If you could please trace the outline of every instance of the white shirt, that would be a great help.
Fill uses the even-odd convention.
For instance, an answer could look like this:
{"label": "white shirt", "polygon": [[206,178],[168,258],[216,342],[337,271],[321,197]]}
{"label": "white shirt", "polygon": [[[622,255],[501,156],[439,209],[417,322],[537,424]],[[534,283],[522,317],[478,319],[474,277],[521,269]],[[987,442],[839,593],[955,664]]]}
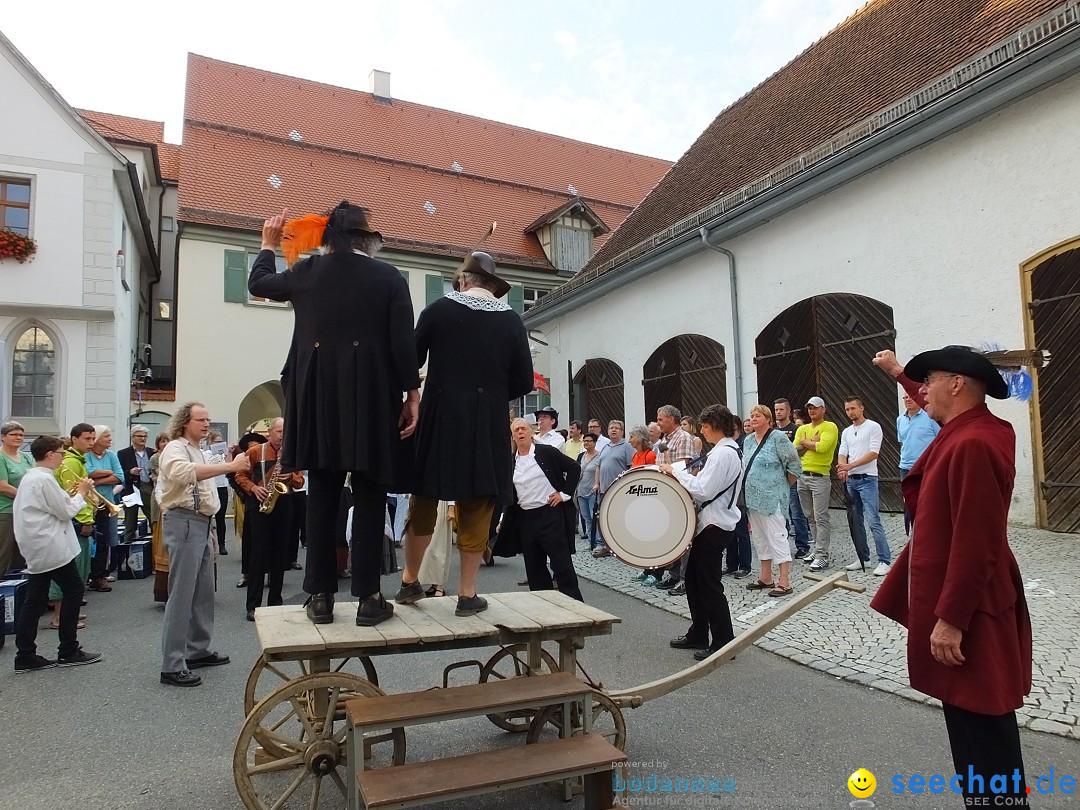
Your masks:
{"label": "white shirt", "polygon": [[726,437],[709,451],[703,467],[696,476],[684,469],[675,471],[675,477],[688,491],[697,507],[715,497],[707,506],[699,511],[697,517],[697,529],[699,533],[709,525],[714,525],[726,531],[733,531],[741,517],[737,501],[737,488],[741,486],[742,462],[739,455],[737,442]]}
{"label": "white shirt", "polygon": [[32,574],[41,574],[61,568],[80,554],[80,546],[71,520],[87,504],[82,495],[69,496],[56,481],[52,470],[36,466],[27,472],[17,488],[13,506],[15,535],[18,539],[18,547],[26,561],[26,570]]}
{"label": "white shirt", "polygon": [[551,430],[546,433],[536,437],[536,441],[556,448],[562,452],[565,444],[565,440],[559,432]]}
{"label": "white shirt", "polygon": [[[866,419],[859,425],[851,425],[842,432],[838,453],[845,456],[849,462],[854,462],[871,452],[880,453],[883,436],[881,425],[872,420]],[[858,467],[850,469],[848,474],[857,474],[878,475],[877,458]]]}
{"label": "white shirt", "polygon": [[[544,472],[535,460],[535,446],[531,446],[528,455],[522,455],[515,451],[515,467],[513,480],[518,499],[519,506],[525,510],[535,509],[547,505],[552,494],[556,492]],[[564,502],[570,499],[570,496],[560,492],[560,497]]]}
{"label": "white shirt", "polygon": [[596,451],[601,452],[605,448],[611,444],[610,440],[607,436],[601,435],[597,437],[596,444]]}

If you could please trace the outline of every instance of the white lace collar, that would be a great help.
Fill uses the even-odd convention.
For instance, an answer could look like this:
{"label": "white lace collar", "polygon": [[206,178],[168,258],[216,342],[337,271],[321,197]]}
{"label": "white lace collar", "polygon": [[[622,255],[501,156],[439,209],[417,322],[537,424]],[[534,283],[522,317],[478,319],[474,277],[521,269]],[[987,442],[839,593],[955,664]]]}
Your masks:
{"label": "white lace collar", "polygon": [[497,312],[506,311],[512,309],[509,305],[492,297],[482,297],[471,292],[462,293],[455,291],[446,293],[446,297],[473,310],[482,311]]}

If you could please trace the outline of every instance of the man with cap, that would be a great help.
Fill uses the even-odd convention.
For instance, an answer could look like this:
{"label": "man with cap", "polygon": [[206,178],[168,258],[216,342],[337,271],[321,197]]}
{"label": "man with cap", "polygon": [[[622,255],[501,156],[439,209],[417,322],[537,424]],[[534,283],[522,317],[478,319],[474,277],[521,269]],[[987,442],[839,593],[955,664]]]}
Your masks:
{"label": "man with cap", "polygon": [[[1021,706],[1032,685],[1032,634],[1021,575],[1007,541],[1007,520],[1015,473],[1015,435],[1012,425],[990,413],[985,398],[1007,399],[1009,387],[987,357],[967,347],[951,346],[917,355],[902,369],[891,351],[879,353],[873,362],[900,382],[910,394],[943,427],[900,484],[914,523],[910,541],[900,554],[871,603],[871,607],[908,628],[907,652],[910,686],[942,701],[956,773],[961,775],[965,801],[987,794],[993,775],[1004,775],[1005,794],[1014,797],[1013,805],[1027,805],[1022,756],[1014,710]],[[982,793],[972,788],[972,776],[981,776]]]}
{"label": "man with cap", "polygon": [[438,501],[456,501],[460,560],[460,579],[456,615],[470,616],[487,608],[486,600],[476,593],[476,576],[487,546],[494,507],[512,502],[512,463],[506,404],[533,391],[534,379],[527,334],[519,315],[501,299],[511,286],[495,274],[495,261],[485,252],[472,252],[454,275],[452,292],[428,305],[420,314],[414,333],[419,363],[427,362],[427,374],[415,440],[415,469],[405,543],[406,562],[396,602],[408,605],[424,597],[425,590],[418,580],[419,569],[435,528]]}
{"label": "man with cap", "polygon": [[549,405],[534,412],[539,431],[534,440],[539,443],[548,445],[562,451],[566,441],[556,430],[558,423],[558,411],[553,407]]}
{"label": "man with cap", "polygon": [[830,473],[839,435],[836,424],[825,419],[826,405],[820,396],[811,396],[805,405],[810,422],[799,427],[795,435],[794,443],[802,461],[803,473],[797,483],[797,487],[801,506],[809,524],[813,541],[813,554],[803,557],[803,562],[809,563],[811,572],[824,571],[829,566],[830,524],[829,506],[831,491]]}

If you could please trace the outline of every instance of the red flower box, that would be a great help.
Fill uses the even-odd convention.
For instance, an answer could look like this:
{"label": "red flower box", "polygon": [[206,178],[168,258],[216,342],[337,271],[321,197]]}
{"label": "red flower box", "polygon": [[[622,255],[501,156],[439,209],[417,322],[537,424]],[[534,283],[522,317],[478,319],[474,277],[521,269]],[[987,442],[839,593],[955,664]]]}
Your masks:
{"label": "red flower box", "polygon": [[36,244],[32,238],[7,229],[0,229],[0,260],[13,258],[22,263],[32,258],[36,251]]}

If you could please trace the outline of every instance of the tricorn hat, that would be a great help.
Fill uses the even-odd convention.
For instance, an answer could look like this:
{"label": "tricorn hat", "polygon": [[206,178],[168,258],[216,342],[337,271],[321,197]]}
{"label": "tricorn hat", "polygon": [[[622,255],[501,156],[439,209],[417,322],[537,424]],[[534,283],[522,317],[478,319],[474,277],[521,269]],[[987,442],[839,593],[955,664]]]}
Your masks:
{"label": "tricorn hat", "polygon": [[459,291],[461,274],[468,272],[487,277],[494,280],[496,286],[493,293],[496,298],[501,298],[509,292],[510,284],[497,276],[495,272],[496,266],[493,258],[487,253],[480,251],[474,251],[465,257],[463,264],[455,271],[452,281],[453,288]]}
{"label": "tricorn hat", "polygon": [[914,356],[904,368],[905,375],[914,381],[924,381],[929,373],[936,371],[948,372],[973,378],[985,384],[989,395],[997,399],[1005,399],[1009,397],[1008,385],[995,366],[985,354],[971,347],[956,345],[950,345],[938,350],[927,351]]}

